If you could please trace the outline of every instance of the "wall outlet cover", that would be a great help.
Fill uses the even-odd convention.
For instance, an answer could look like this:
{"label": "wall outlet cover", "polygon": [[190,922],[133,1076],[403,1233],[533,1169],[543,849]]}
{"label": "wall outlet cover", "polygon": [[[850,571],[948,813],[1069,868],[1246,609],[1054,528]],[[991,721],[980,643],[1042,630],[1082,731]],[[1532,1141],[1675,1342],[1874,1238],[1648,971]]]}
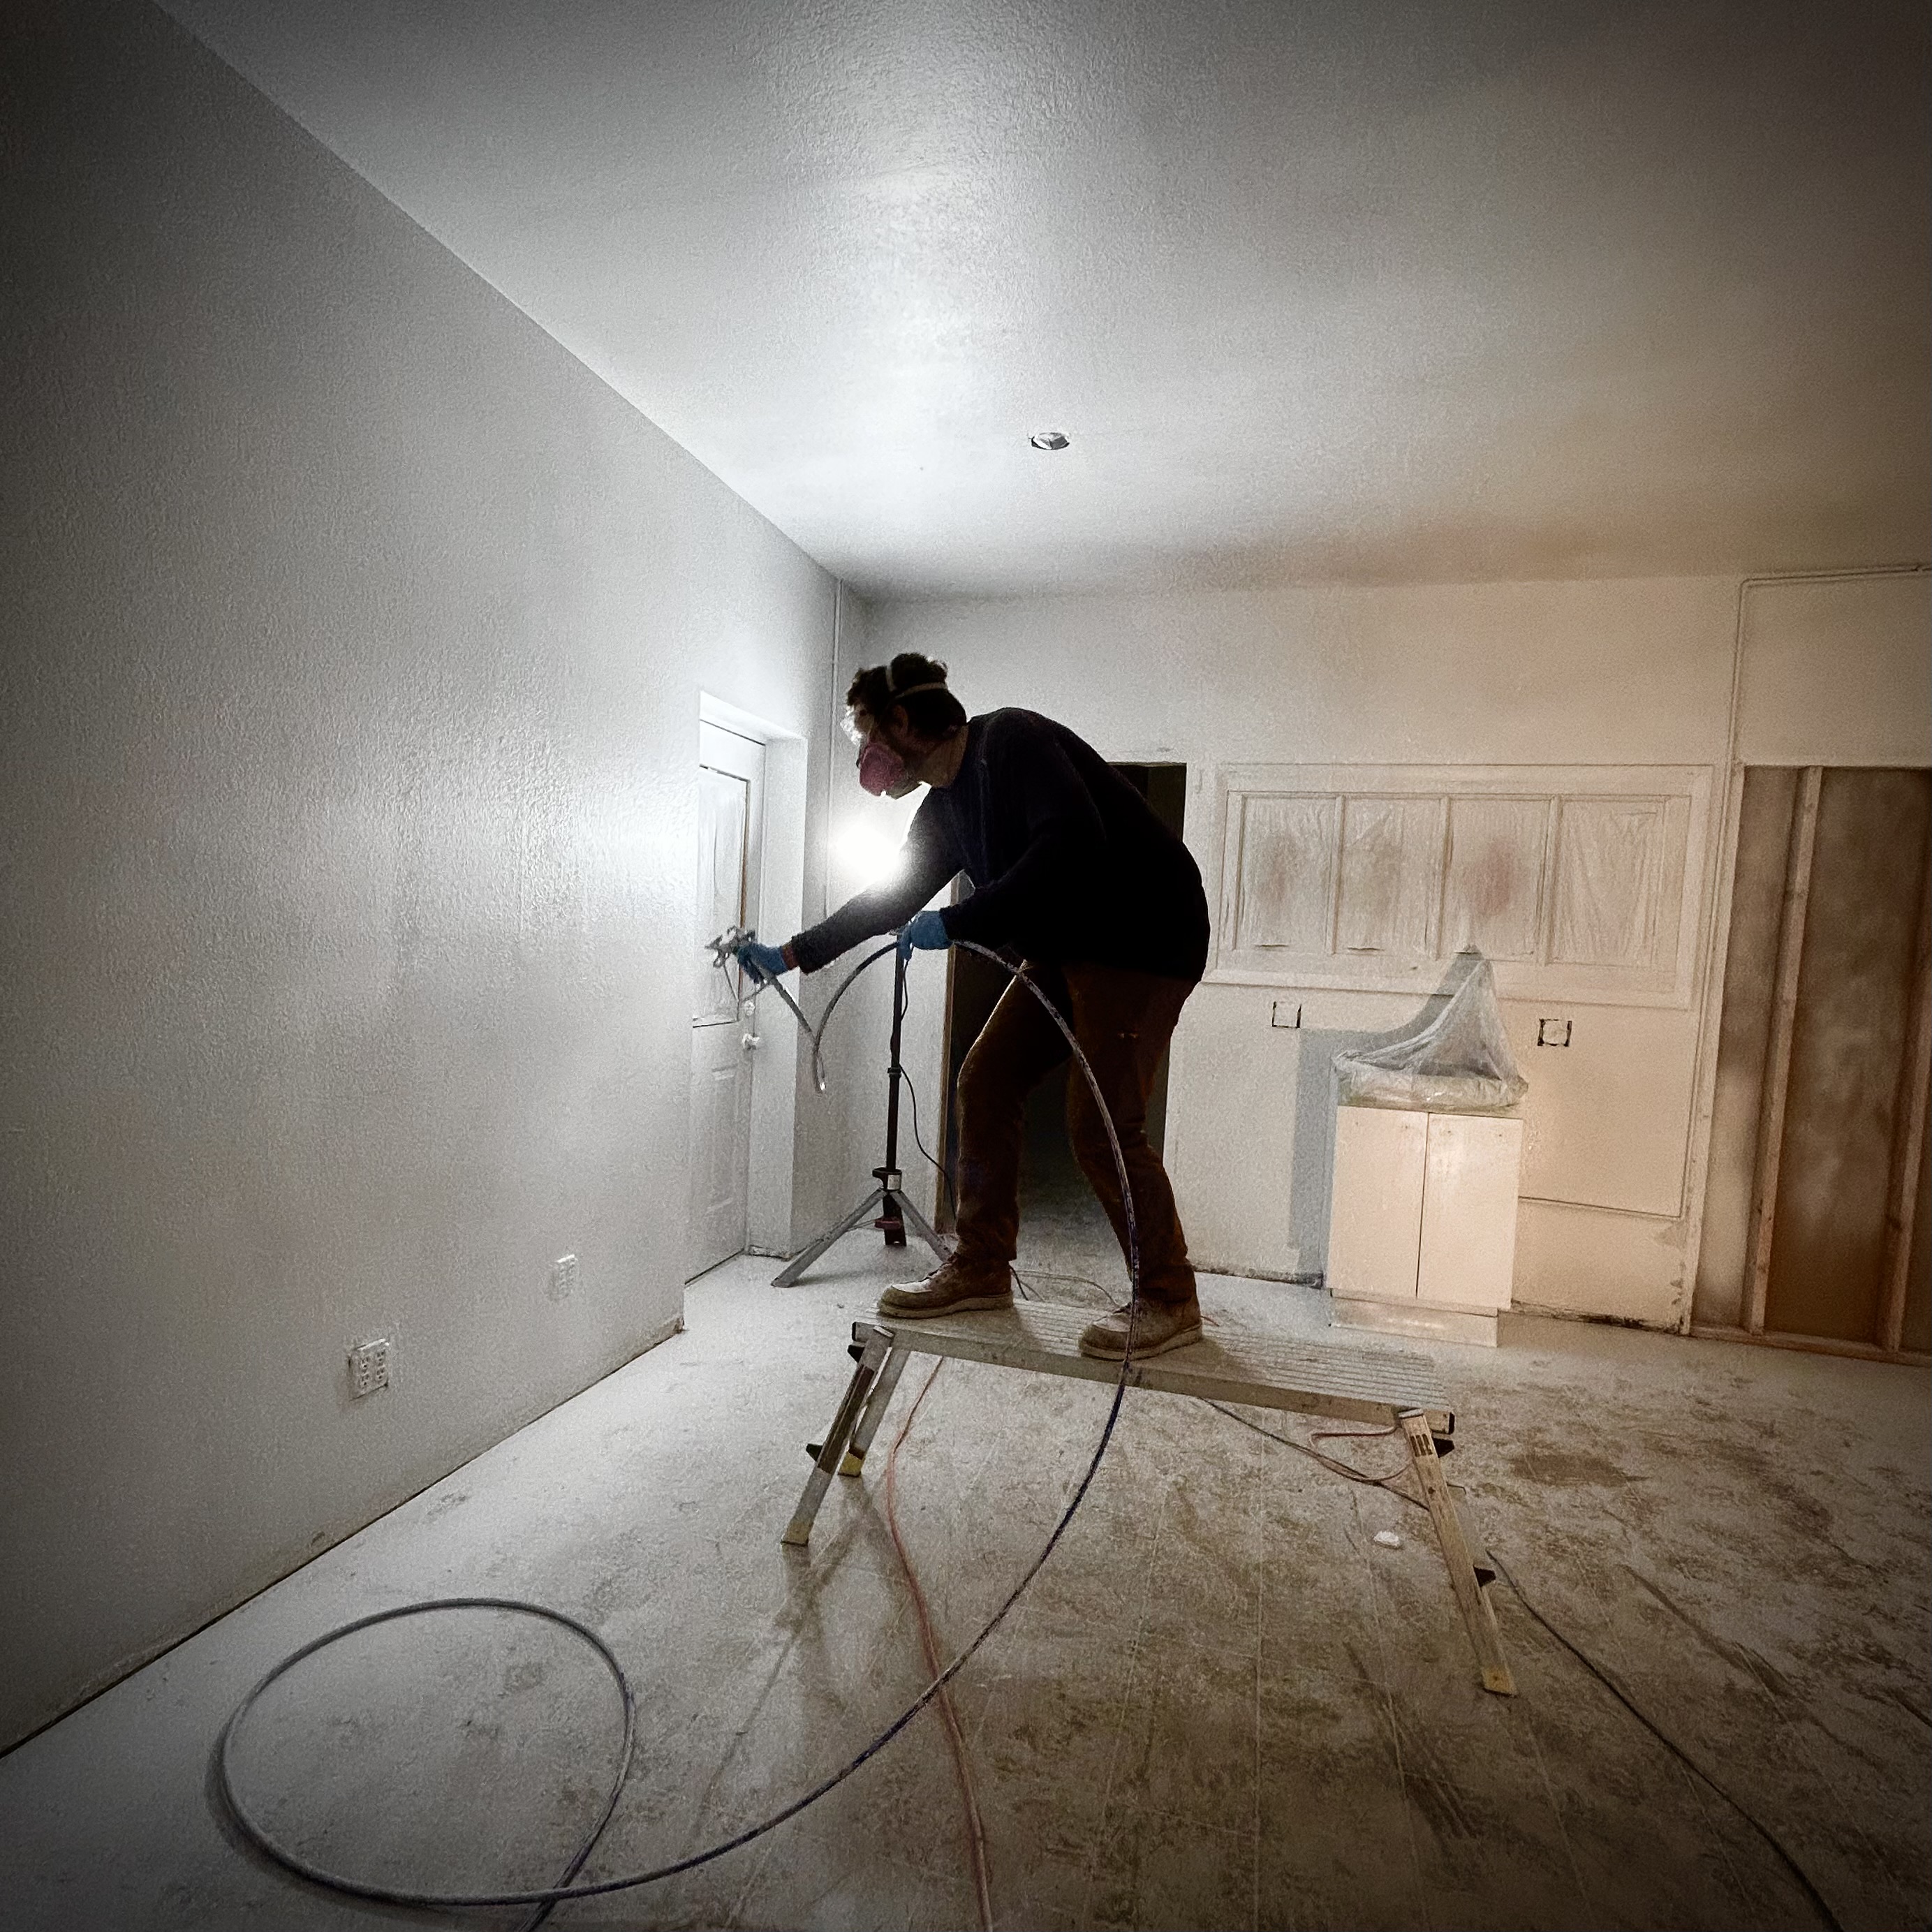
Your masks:
{"label": "wall outlet cover", "polygon": [[561,1301],[574,1294],[579,1284],[579,1260],[573,1252],[560,1257],[553,1263],[550,1271],[550,1294],[552,1299]]}
{"label": "wall outlet cover", "polygon": [[384,1336],[353,1345],[348,1352],[348,1366],[351,1394],[357,1399],[363,1398],[391,1386],[393,1347],[393,1339]]}

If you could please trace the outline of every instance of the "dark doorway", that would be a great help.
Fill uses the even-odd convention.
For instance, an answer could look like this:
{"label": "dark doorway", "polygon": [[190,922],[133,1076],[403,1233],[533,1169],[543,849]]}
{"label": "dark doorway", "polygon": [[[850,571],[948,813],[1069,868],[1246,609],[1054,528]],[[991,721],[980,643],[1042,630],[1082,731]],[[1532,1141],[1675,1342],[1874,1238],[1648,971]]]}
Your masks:
{"label": "dark doorway", "polygon": [[[1084,1270],[1108,1283],[1120,1274],[1116,1244],[1103,1213],[1075,1160],[1064,1125],[1068,1067],[1063,1066],[1036,1088],[1028,1102],[1021,1180],[1021,1265],[1042,1270]],[[956,1153],[952,1098],[961,1064],[1008,982],[1006,975],[984,958],[955,951],[950,956],[943,1163],[948,1178],[940,1226],[953,1226],[950,1191]],[[1112,766],[1138,790],[1162,823],[1179,836],[1184,826],[1186,774],[1184,764],[1116,763]],[[1150,1144],[1164,1151],[1168,1064],[1163,1056],[1149,1100],[1148,1129]],[[1100,1273],[1112,1257],[1112,1273]]]}

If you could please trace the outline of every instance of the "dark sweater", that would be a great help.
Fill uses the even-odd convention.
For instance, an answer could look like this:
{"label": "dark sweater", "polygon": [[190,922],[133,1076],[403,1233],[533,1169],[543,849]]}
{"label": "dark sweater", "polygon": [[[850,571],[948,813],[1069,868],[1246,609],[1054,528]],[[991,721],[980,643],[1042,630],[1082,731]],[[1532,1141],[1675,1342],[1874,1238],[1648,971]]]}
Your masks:
{"label": "dark sweater", "polygon": [[1198,868],[1185,845],[1157,819],[1139,794],[1072,730],[1031,711],[1008,708],[970,719],[964,758],[952,784],[929,790],[910,826],[901,868],[790,942],[802,969],[815,971],[863,940],[898,928],[958,872],[973,881],[974,893],[941,914],[950,936],[994,947],[1012,946],[1033,962],[1112,964],[1195,982],[1204,973],[1208,943],[1208,914]]}

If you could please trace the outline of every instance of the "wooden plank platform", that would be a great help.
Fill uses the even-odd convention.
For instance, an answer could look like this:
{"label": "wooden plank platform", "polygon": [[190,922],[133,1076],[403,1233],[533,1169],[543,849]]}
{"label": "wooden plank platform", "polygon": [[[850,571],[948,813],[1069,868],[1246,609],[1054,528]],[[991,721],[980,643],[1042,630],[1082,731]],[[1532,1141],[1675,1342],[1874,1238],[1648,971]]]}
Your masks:
{"label": "wooden plank platform", "polygon": [[[1448,1436],[1454,1424],[1449,1400],[1429,1360],[1403,1352],[1298,1342],[1216,1322],[1198,1343],[1130,1364],[1130,1385],[1218,1401],[1373,1423],[1391,1424],[1405,1411],[1424,1411],[1434,1435]],[[1022,1302],[1012,1308],[908,1322],[880,1316],[854,1325],[854,1341],[876,1330],[889,1334],[892,1348],[1110,1384],[1119,1379],[1119,1364],[1080,1354],[1078,1339],[1096,1311],[1040,1302]]]}
{"label": "wooden plank platform", "polygon": [[[1310,1343],[1217,1323],[1198,1342],[1127,1366],[1130,1385],[1202,1399],[1399,1426],[1407,1446],[1486,1690],[1510,1696],[1515,1691],[1486,1589],[1491,1573],[1478,1565],[1438,1459],[1454,1430],[1454,1414],[1430,1361],[1406,1352]],[[1120,1379],[1120,1364],[1081,1355],[1078,1342],[1094,1311],[1034,1301],[1012,1307],[913,1322],[883,1316],[852,1324],[854,1374],[824,1442],[807,1445],[814,1466],[782,1542],[802,1549],[834,1474],[857,1478],[910,1354],[930,1354],[1108,1384]]]}

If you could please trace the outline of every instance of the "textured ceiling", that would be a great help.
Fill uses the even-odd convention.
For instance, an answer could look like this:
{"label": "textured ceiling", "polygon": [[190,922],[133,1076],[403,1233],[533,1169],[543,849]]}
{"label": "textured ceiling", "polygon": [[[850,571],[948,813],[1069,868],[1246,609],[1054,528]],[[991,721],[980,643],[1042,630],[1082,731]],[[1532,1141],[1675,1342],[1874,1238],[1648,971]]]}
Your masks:
{"label": "textured ceiling", "polygon": [[[167,0],[171,12],[812,554],[866,594],[914,595],[1264,580],[1412,580],[1821,567],[1924,559],[1930,520],[1926,10],[1919,0],[1567,4],[1564,0]],[[1049,456],[1026,439],[1050,427],[1073,440]]]}

